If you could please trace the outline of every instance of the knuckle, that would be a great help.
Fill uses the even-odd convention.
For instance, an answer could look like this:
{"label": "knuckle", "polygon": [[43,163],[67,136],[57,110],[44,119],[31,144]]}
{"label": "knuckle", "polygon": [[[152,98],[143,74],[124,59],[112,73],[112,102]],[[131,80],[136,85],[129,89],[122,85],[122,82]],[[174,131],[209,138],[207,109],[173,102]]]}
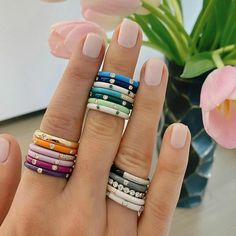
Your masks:
{"label": "knuckle", "polygon": [[150,209],[149,210],[149,212],[152,216],[151,218],[155,220],[155,221],[159,220],[161,222],[166,223],[172,214],[172,208],[171,204],[164,200],[158,199],[158,201],[154,198],[148,198],[148,200],[146,203],[146,208]]}
{"label": "knuckle", "polygon": [[110,141],[115,137],[122,132],[121,123],[122,120],[117,118],[117,117],[112,116],[108,116],[108,115],[98,111],[90,111],[88,115],[87,120],[86,131],[84,132],[87,137],[92,139],[96,138],[96,140],[103,141]]}
{"label": "knuckle", "polygon": [[116,162],[119,166],[123,167],[128,170],[130,170],[128,172],[135,174],[141,177],[145,178],[148,176],[150,167],[151,165],[152,154],[150,153],[151,154],[144,153],[140,147],[136,147],[134,144],[131,148],[131,146],[121,145],[121,146],[118,153],[116,158]]}

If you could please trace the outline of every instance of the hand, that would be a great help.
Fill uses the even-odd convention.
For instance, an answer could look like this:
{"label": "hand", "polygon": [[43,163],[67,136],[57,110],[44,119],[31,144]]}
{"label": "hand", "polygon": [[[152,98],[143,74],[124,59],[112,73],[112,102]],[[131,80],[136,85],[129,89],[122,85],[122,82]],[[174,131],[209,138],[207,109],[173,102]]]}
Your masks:
{"label": "hand", "polygon": [[[168,72],[164,63],[156,59],[151,59],[143,66],[140,78],[140,87],[136,95],[134,108],[127,127],[123,135],[124,120],[98,111],[90,110],[87,115],[83,130],[82,126],[89,92],[104,57],[105,47],[100,37],[90,33],[86,38],[79,42],[60,83],[53,97],[42,121],[40,129],[45,132],[69,140],[80,140],[80,144],[76,166],[69,180],[41,175],[27,169],[25,170],[10,210],[0,229],[0,235],[5,236],[17,235],[21,236],[34,235],[78,235],[82,236],[127,235],[139,235],[143,236],[152,235],[167,235],[178,198],[188,159],[190,140],[190,134],[186,126],[179,124],[175,124],[169,127],[165,133],[156,171],[147,194],[145,209],[139,219],[137,213],[122,206],[106,198],[106,188],[110,168],[113,162],[122,169],[142,178],[147,178],[149,174],[158,123],[162,110],[166,91]],[[135,68],[142,42],[142,32],[135,23],[126,20],[115,31],[110,45],[104,60],[103,70],[121,74],[132,78]]]}

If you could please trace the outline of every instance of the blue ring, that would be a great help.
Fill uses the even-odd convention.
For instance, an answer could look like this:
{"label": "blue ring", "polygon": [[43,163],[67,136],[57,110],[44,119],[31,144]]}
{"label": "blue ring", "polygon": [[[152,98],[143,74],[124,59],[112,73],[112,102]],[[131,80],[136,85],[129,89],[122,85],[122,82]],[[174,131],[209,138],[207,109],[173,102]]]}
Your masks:
{"label": "blue ring", "polygon": [[[95,93],[98,93],[112,96],[118,98],[122,99],[126,101],[127,100],[122,97],[123,94],[117,91],[104,88],[98,87],[92,87],[91,91]],[[129,96],[127,95],[126,95],[127,97]],[[129,102],[131,103],[130,100]]]}
{"label": "blue ring", "polygon": [[[135,93],[137,92],[137,88],[134,86],[122,81],[116,80],[115,79],[114,83],[112,83],[110,82],[111,78],[104,77],[98,76],[97,75],[96,81],[101,82],[110,83],[108,84],[113,84],[126,89],[134,93]],[[130,86],[132,86],[132,89],[130,89]]]}
{"label": "blue ring", "polygon": [[98,71],[98,76],[100,77],[104,77],[111,78],[124,82],[134,86],[134,87],[138,88],[139,86],[139,82],[135,81],[132,79],[131,79],[128,77],[118,74],[109,72],[101,71],[99,73]]}

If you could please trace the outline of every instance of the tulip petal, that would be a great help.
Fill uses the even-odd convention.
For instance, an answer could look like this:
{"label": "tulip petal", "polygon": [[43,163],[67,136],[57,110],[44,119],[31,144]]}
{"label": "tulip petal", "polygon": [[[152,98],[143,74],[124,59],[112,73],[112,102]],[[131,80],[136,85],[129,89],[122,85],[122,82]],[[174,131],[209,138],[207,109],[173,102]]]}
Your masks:
{"label": "tulip petal", "polygon": [[81,0],[81,5],[83,9],[88,9],[88,8],[101,13],[108,15],[127,16],[131,14],[137,10],[141,5],[141,1],[139,0],[93,0]]}
{"label": "tulip petal", "polygon": [[85,19],[85,20],[94,22],[99,25],[107,31],[113,30],[122,20],[124,18],[120,16],[115,16],[107,15],[91,10],[93,9],[88,9],[83,12],[83,16]]}
{"label": "tulip petal", "polygon": [[203,121],[206,132],[219,144],[226,148],[233,149],[231,148],[236,148],[236,106],[234,103],[231,108],[230,112],[227,116],[221,112],[220,112],[215,109],[209,112],[207,111],[203,111]]}
{"label": "tulip petal", "polygon": [[214,109],[214,108],[218,106],[226,100],[233,96],[235,97],[236,81],[236,68],[231,66],[226,66],[226,67],[214,70],[207,78],[202,87],[201,96],[201,100],[200,105],[202,109],[206,111],[210,111]]}
{"label": "tulip petal", "polygon": [[50,32],[49,41],[48,39],[50,50],[51,48],[51,53],[55,56],[65,58],[67,59],[70,58],[71,54],[79,41],[89,33],[94,33],[98,34],[102,37],[106,38],[106,35],[102,28],[98,25],[92,22],[82,21],[76,20],[78,21],[68,21],[60,22],[51,26]]}

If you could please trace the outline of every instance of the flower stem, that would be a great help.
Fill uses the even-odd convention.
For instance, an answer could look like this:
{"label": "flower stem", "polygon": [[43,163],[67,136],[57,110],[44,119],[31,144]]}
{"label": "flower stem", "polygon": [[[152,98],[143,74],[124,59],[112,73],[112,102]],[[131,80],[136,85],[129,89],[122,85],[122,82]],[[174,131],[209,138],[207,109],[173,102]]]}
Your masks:
{"label": "flower stem", "polygon": [[220,55],[220,54],[214,52],[212,55],[212,58],[217,68],[223,68],[225,66],[223,61]]}

